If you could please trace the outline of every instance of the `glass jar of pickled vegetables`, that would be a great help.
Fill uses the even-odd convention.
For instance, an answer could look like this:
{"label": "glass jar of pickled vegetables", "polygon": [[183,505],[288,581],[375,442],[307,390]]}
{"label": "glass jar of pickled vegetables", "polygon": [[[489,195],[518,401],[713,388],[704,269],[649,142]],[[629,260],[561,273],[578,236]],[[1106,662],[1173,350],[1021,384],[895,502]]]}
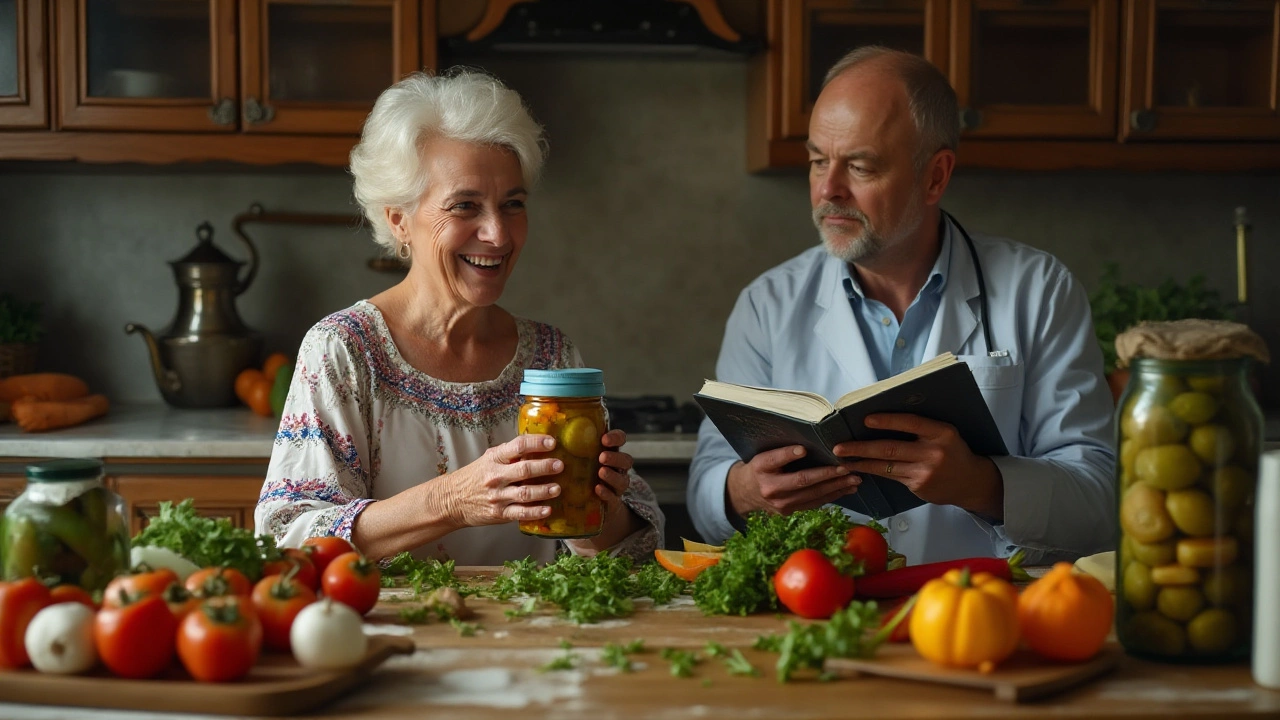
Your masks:
{"label": "glass jar of pickled vegetables", "polygon": [[3,567],[3,579],[7,581],[32,576],[51,583],[77,585],[89,591],[102,590],[112,578],[129,568],[130,537],[123,498],[102,484],[102,462],[91,459],[59,459],[31,465],[26,467],[27,487],[5,510],[0,551]]}
{"label": "glass jar of pickled vegetables", "polygon": [[1129,653],[1153,659],[1196,663],[1247,659],[1252,629],[1252,591],[1254,536],[1254,499],[1261,446],[1262,414],[1247,381],[1252,358],[1268,359],[1260,338],[1240,324],[1205,321],[1143,324],[1117,338],[1117,351],[1132,368],[1129,383],[1117,406],[1119,543],[1117,569],[1117,638]]}
{"label": "glass jar of pickled vegetables", "polygon": [[559,483],[561,494],[545,502],[552,509],[549,516],[536,520],[521,522],[519,528],[525,534],[551,538],[583,538],[598,535],[603,527],[603,501],[594,493],[601,466],[599,458],[603,448],[601,440],[608,426],[603,400],[604,388],[602,371],[594,369],[575,368],[554,370],[525,370],[521,393],[526,397],[518,416],[518,433],[523,434],[544,434],[555,438],[556,448],[540,457],[554,457],[563,461],[563,470],[555,475],[538,478],[534,481]]}

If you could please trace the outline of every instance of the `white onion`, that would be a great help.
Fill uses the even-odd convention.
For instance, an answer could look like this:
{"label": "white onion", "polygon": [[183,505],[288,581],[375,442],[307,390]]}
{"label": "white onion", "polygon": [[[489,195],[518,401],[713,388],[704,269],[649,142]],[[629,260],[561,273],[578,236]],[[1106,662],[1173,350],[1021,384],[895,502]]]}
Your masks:
{"label": "white onion", "polygon": [[134,567],[144,563],[154,570],[167,568],[176,573],[180,581],[184,583],[189,576],[201,568],[185,557],[167,548],[159,546],[136,546],[131,549],[130,556],[130,566]]}
{"label": "white onion", "polygon": [[40,672],[58,674],[77,674],[87,671],[96,664],[97,656],[93,635],[95,612],[79,602],[67,602],[48,606],[37,612],[28,625],[24,638],[25,647],[33,665]]}
{"label": "white onion", "polygon": [[342,669],[356,665],[364,656],[367,646],[367,639],[364,634],[362,617],[345,604],[326,598],[309,605],[301,610],[294,620],[290,630],[290,641],[293,655],[302,667],[317,669]]}

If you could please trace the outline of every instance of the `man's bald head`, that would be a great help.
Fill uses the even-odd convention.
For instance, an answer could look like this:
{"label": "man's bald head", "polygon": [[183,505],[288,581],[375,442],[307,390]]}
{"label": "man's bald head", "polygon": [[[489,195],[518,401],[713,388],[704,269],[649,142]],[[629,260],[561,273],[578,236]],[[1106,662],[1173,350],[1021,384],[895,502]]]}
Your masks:
{"label": "man's bald head", "polygon": [[923,170],[930,157],[943,148],[955,151],[959,138],[959,110],[956,95],[948,80],[938,68],[919,55],[878,46],[863,46],[852,51],[839,60],[826,75],[823,85],[824,90],[837,78],[850,73],[887,73],[901,83],[907,98],[908,109],[916,127],[919,144],[915,157],[916,171]]}

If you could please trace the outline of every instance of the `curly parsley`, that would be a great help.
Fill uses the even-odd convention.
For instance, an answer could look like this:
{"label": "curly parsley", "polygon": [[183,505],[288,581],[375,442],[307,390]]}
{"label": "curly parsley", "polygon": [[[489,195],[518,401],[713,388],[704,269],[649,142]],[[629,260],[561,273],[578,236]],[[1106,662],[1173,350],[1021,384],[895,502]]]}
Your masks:
{"label": "curly parsley", "polygon": [[692,677],[693,667],[701,661],[695,652],[670,648],[664,648],[661,652],[662,659],[670,661],[670,671],[673,676],[685,678]]}
{"label": "curly parsley", "polygon": [[188,498],[177,504],[165,501],[158,503],[158,514],[132,541],[133,547],[148,546],[163,547],[173,551],[201,567],[227,566],[238,570],[254,581],[261,577],[264,558],[277,558],[279,554],[273,537],[268,535],[255,535],[252,530],[233,527],[228,518],[210,518],[197,515],[192,498]]}
{"label": "curly parsley", "polygon": [[847,532],[855,524],[837,508],[825,507],[784,516],[758,512],[747,515],[747,532],[735,534],[726,541],[724,554],[720,562],[703,571],[693,584],[693,598],[698,607],[706,614],[732,614],[745,615],[765,609],[774,610],[779,607],[772,581],[773,574],[793,552],[806,548],[816,549],[824,553],[842,573],[856,576],[862,572],[861,563],[843,551]]}
{"label": "curly parsley", "polygon": [[454,574],[455,562],[451,560],[442,562],[432,558],[421,560],[414,558],[409,552],[401,552],[386,563],[382,569],[382,585],[390,588],[399,584],[395,578],[404,577],[407,585],[412,588],[415,596],[443,587],[451,587],[457,589],[463,595],[475,593],[474,589],[468,587]]}
{"label": "curly parsley", "polygon": [[806,668],[821,669],[826,657],[871,657],[908,613],[915,602],[909,601],[884,627],[880,627],[881,614],[875,602],[852,601],[847,607],[836,612],[828,621],[804,625],[794,620],[788,621],[788,632],[784,635],[769,635],[757,637],[754,648],[780,653],[776,667],[778,682],[785,682],[798,670]]}

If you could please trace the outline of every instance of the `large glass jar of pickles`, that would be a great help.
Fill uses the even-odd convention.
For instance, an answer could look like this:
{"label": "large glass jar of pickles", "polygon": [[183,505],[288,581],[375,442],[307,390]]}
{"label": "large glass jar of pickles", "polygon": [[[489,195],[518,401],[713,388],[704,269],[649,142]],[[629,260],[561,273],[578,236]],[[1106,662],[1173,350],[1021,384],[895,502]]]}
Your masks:
{"label": "large glass jar of pickles", "polygon": [[595,492],[600,468],[601,440],[608,426],[602,399],[605,391],[602,371],[594,369],[576,368],[556,370],[525,370],[521,391],[525,398],[518,417],[518,433],[523,434],[546,434],[556,439],[555,449],[539,456],[560,458],[564,466],[559,474],[539,478],[536,482],[554,482],[560,485],[560,495],[545,502],[552,509],[549,516],[536,520],[521,522],[519,528],[525,534],[551,538],[583,538],[598,535],[603,527],[603,503]]}
{"label": "large glass jar of pickles", "polygon": [[1263,419],[1248,382],[1251,360],[1268,358],[1261,339],[1241,324],[1206,321],[1143,324],[1116,339],[1120,362],[1131,367],[1130,381],[1118,404],[1119,458],[1117,476],[1120,539],[1117,568],[1117,637],[1128,652],[1153,659],[1192,662],[1227,661],[1248,658],[1251,634],[1254,501]]}
{"label": "large glass jar of pickles", "polygon": [[34,576],[51,583],[78,585],[89,591],[102,590],[114,576],[128,569],[130,538],[123,499],[102,484],[102,462],[91,459],[60,459],[26,466],[27,487],[4,511],[1,549],[4,581]]}

